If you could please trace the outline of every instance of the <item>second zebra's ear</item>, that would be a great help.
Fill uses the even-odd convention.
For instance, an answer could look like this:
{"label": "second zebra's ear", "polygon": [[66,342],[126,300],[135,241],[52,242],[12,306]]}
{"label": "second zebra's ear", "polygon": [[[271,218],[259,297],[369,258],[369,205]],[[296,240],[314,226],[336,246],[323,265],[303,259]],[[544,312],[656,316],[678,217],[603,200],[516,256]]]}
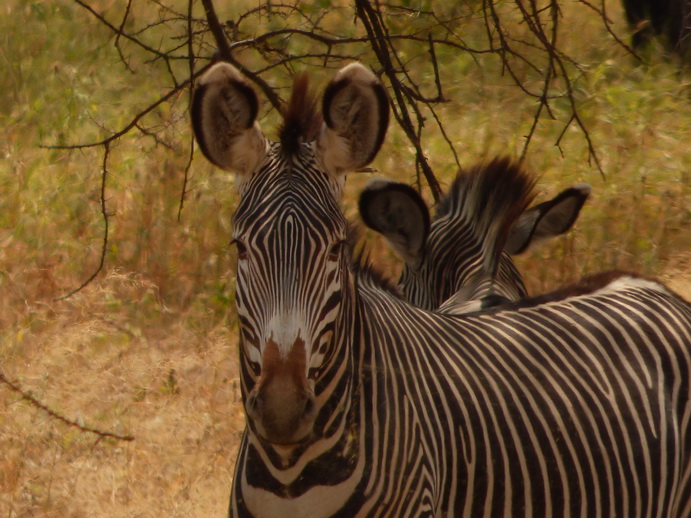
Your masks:
{"label": "second zebra's ear", "polygon": [[411,269],[416,270],[421,263],[430,229],[430,220],[429,211],[423,199],[415,189],[408,185],[384,179],[373,179],[368,182],[359,199],[359,209],[362,220],[369,227],[383,235],[396,253],[403,258],[406,263]]}
{"label": "second zebra's ear", "polygon": [[256,121],[259,105],[257,96],[245,77],[234,67],[227,63],[216,63],[201,78],[194,93],[191,111],[194,134],[201,149],[207,159],[222,169],[232,171],[240,175],[250,174],[266,155],[266,141]]}
{"label": "second zebra's ear", "polygon": [[591,192],[591,186],[587,184],[581,184],[565,190],[551,200],[539,204],[525,211],[514,223],[510,229],[504,249],[510,254],[514,255],[522,253],[538,243],[564,233],[569,230],[576,220],[584,204]]}
{"label": "second zebra's ear", "polygon": [[359,63],[353,63],[341,69],[327,87],[323,96],[322,111],[325,124],[318,142],[318,148],[327,171],[333,174],[341,174],[356,170],[365,166],[373,160],[382,145],[389,122],[389,104],[385,88],[372,72]]}

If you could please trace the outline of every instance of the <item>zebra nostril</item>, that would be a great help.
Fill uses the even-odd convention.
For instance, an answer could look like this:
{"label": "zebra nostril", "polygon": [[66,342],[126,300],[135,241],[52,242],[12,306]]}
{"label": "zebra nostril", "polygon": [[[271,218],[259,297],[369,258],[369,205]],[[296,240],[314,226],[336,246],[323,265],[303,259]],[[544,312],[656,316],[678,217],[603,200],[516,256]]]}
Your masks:
{"label": "zebra nostril", "polygon": [[316,399],[314,395],[310,395],[306,398],[303,413],[303,419],[315,419],[317,411],[316,404]]}
{"label": "zebra nostril", "polygon": [[253,417],[256,417],[260,415],[262,410],[262,398],[257,395],[259,394],[252,392],[248,396],[246,404],[246,410],[248,414]]}

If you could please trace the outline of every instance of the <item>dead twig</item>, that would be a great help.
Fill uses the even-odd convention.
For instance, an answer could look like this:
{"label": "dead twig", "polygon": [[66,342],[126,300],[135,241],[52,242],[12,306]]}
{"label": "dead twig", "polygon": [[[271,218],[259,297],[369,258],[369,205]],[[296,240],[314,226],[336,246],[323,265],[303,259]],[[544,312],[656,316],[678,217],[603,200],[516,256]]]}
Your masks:
{"label": "dead twig", "polygon": [[[183,91],[192,92],[197,78],[219,59],[228,61],[241,70],[258,88],[274,110],[280,111],[284,103],[280,90],[290,84],[283,79],[296,73],[296,65],[330,68],[350,59],[376,63],[377,72],[388,85],[393,115],[412,147],[418,185],[427,184],[435,200],[440,197],[441,187],[425,153],[430,132],[436,126],[459,169],[460,163],[453,136],[449,135],[437,104],[446,102],[444,55],[470,55],[478,67],[485,67],[487,57],[498,57],[501,70],[521,92],[537,102],[520,154],[521,160],[526,156],[543,118],[562,119],[565,127],[554,143],[563,155],[566,130],[574,124],[587,143],[588,156],[604,178],[605,173],[598,155],[596,145],[582,116],[575,82],[584,73],[575,58],[565,53],[559,43],[563,15],[559,0],[531,0],[502,2],[483,0],[480,6],[470,3],[449,9],[447,5],[426,9],[418,9],[379,1],[355,0],[354,5],[336,8],[342,17],[352,14],[356,24],[346,27],[328,22],[329,11],[309,8],[295,0],[265,1],[238,14],[234,20],[219,20],[212,0],[200,0],[204,10],[195,16],[196,0],[188,0],[186,12],[179,12],[162,0],[153,0],[160,14],[156,20],[141,21],[132,14],[135,3],[128,0],[124,12],[115,24],[99,13],[90,0],[74,0],[114,36],[114,45],[126,70],[134,74],[132,62],[158,63],[172,81],[172,86],[118,129],[95,142],[42,146],[53,149],[78,149],[103,146],[104,150],[103,174],[101,180],[101,212],[105,228],[100,263],[93,275],[79,287],[60,299],[71,296],[92,281],[104,269],[108,239],[108,217],[105,194],[110,145],[131,133],[153,138],[156,145],[170,146],[169,139],[161,138],[161,128],[148,126],[141,121],[165,103],[173,104]],[[600,7],[591,0],[577,1],[600,18],[615,42],[635,54],[613,31],[603,1]],[[178,220],[185,205],[194,153],[194,144],[190,143],[181,189]],[[484,36],[473,40],[461,30],[464,19],[468,23],[484,23]],[[164,24],[167,36],[154,48],[148,35]],[[179,59],[187,62],[186,70],[176,66]],[[554,99],[566,99],[558,111]],[[265,23],[276,19],[280,24]]]}
{"label": "dead twig", "polygon": [[[399,80],[392,61],[392,57],[389,51],[390,40],[387,39],[385,26],[381,21],[380,12],[372,6],[368,0],[355,0],[357,15],[363,23],[367,32],[369,41],[380,64],[383,68],[383,72],[387,77],[394,94],[393,101],[393,113],[409,140],[416,149],[416,168],[422,171],[436,202],[440,198],[441,188],[429,164],[422,148],[418,132],[412,122],[408,109],[410,95],[406,95],[405,89]],[[418,130],[424,125],[424,120],[418,117]]]}
{"label": "dead twig", "polygon": [[99,439],[108,438],[123,441],[132,441],[136,438],[131,435],[122,435],[103,431],[95,428],[82,425],[75,421],[70,420],[41,402],[32,394],[22,389],[18,383],[9,380],[0,372],[0,382],[4,384],[11,390],[21,396],[21,398],[36,408],[46,413],[52,418],[57,420],[71,427],[73,427],[85,433],[91,433],[99,436]]}
{"label": "dead twig", "polygon": [[95,271],[79,286],[65,295],[55,299],[55,301],[62,301],[72,296],[80,291],[93,281],[103,269],[105,262],[107,250],[109,234],[109,215],[107,211],[106,200],[106,188],[108,173],[108,160],[110,152],[110,142],[103,143],[104,149],[104,153],[102,165],[101,185],[100,194],[100,207],[104,223],[103,240],[102,244],[99,264]]}

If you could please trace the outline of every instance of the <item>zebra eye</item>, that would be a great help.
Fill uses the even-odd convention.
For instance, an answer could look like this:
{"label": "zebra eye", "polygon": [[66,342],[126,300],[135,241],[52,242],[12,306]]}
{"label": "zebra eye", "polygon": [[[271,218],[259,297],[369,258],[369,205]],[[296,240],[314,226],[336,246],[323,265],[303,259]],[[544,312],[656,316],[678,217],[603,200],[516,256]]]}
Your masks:
{"label": "zebra eye", "polygon": [[331,246],[331,247],[328,254],[328,259],[331,261],[337,261],[340,257],[341,251],[344,245],[344,241],[339,241]]}
{"label": "zebra eye", "polygon": [[236,246],[237,256],[239,260],[243,260],[247,259],[247,249],[245,245],[240,241],[236,239],[235,239],[231,242]]}

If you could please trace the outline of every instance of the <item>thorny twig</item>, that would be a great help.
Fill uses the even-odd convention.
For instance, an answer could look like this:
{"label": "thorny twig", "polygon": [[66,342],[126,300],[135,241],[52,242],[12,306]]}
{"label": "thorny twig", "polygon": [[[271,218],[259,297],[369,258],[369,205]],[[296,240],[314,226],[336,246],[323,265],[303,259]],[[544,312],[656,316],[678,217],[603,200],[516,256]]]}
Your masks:
{"label": "thorny twig", "polygon": [[131,8],[132,4],[132,0],[128,0],[127,6],[120,25],[114,44],[117,50],[121,60],[125,65],[128,70],[132,73],[134,73],[134,71],[129,64],[126,59],[122,51],[120,44],[120,39],[123,33],[125,25],[127,21]]}
{"label": "thorny twig", "polygon": [[100,439],[109,438],[122,441],[133,441],[135,438],[131,435],[121,435],[103,431],[90,427],[82,425],[65,417],[42,403],[34,396],[31,393],[24,390],[18,384],[7,379],[4,374],[0,373],[0,382],[4,384],[12,391],[20,395],[22,399],[28,402],[33,406],[44,412],[53,418],[69,426],[76,428],[82,432],[96,434]]}
{"label": "thorny twig", "polygon": [[[338,8],[340,15],[346,18],[351,8],[356,24],[342,29],[324,29],[335,25],[323,22],[330,12],[312,8],[294,0],[262,3],[238,14],[234,20],[220,21],[211,0],[188,0],[186,13],[177,12],[163,0],[153,0],[162,15],[137,28],[132,10],[136,4],[128,0],[126,10],[117,22],[112,22],[88,0],[73,0],[114,35],[114,45],[126,70],[134,72],[123,45],[129,45],[145,63],[163,63],[164,69],[172,80],[173,88],[138,113],[124,126],[97,142],[47,147],[70,150],[103,145],[105,167],[111,142],[135,132],[152,137],[157,144],[164,142],[140,121],[165,103],[172,102],[182,90],[192,91],[195,81],[215,60],[223,59],[235,65],[252,81],[269,101],[272,110],[280,110],[284,103],[276,77],[278,68],[294,74],[293,63],[329,69],[346,60],[358,59],[379,65],[378,72],[389,86],[393,114],[413,148],[418,181],[423,177],[436,200],[442,190],[425,154],[430,123],[437,127],[456,163],[460,167],[454,139],[448,133],[435,105],[447,100],[443,88],[447,80],[438,53],[470,55],[480,67],[483,56],[499,57],[502,70],[524,94],[536,100],[537,104],[520,155],[525,156],[544,114],[555,120],[552,104],[554,99],[567,99],[568,110],[563,129],[555,144],[563,154],[562,141],[568,127],[574,123],[587,142],[588,155],[604,177],[604,172],[588,129],[581,115],[573,83],[575,75],[581,73],[576,60],[564,53],[558,43],[561,13],[559,0],[510,1],[482,0],[479,19],[474,5],[457,6],[445,13],[445,6],[424,10],[377,1],[355,0],[353,5]],[[603,3],[599,8],[590,0],[576,0],[601,18],[606,29],[616,43],[633,52],[613,31]],[[472,41],[461,35],[464,19],[484,23],[485,42]],[[191,143],[181,191],[178,219],[185,203],[194,148]],[[430,78],[436,94],[425,96],[426,85],[415,81],[411,75],[412,67],[430,67],[415,75]],[[101,208],[106,224],[101,264],[96,274],[102,270],[108,236],[104,194],[105,174],[102,179]],[[169,39],[160,39],[155,48],[146,36],[163,24]],[[520,14],[526,31],[512,31],[511,9]],[[524,80],[525,70],[541,77],[539,88]],[[181,70],[173,64],[181,60],[188,62],[186,78],[175,77]],[[412,48],[428,55],[423,64],[409,53]],[[272,18],[280,22],[267,30],[257,30]]]}
{"label": "thorny twig", "polygon": [[109,234],[109,215],[107,211],[106,200],[106,189],[108,173],[108,162],[110,151],[110,142],[103,143],[104,149],[104,153],[102,167],[102,171],[100,195],[100,202],[101,212],[104,222],[104,232],[99,265],[96,269],[82,284],[65,295],[56,299],[58,301],[66,299],[80,291],[94,280],[103,269],[105,262],[107,250]]}
{"label": "thorny twig", "polygon": [[190,84],[197,77],[203,74],[209,67],[208,63],[198,71],[191,78],[187,79],[172,89],[150,105],[135,115],[131,121],[122,128],[114,132],[109,136],[98,141],[77,144],[65,145],[42,145],[47,149],[83,149],[109,145],[115,141],[129,133],[136,128],[141,130],[139,123],[144,117],[152,112],[161,105],[175,97]]}
{"label": "thorny twig", "polygon": [[[190,105],[192,101],[192,93],[194,89],[194,80],[195,54],[193,42],[193,28],[192,19],[194,0],[188,0],[187,30],[188,38],[188,60],[189,74],[192,79],[190,86]],[[177,219],[181,222],[182,212],[187,192],[187,188],[190,168],[192,164],[194,151],[194,141],[190,140],[188,165],[185,168]]]}
{"label": "thorny twig", "polygon": [[[432,191],[435,201],[439,199],[441,192],[441,188],[431,168],[428,163],[419,138],[409,114],[407,105],[411,96],[405,94],[405,90],[399,80],[389,50],[389,43],[385,34],[385,28],[381,22],[380,13],[372,7],[368,0],[356,0],[355,3],[358,16],[364,24],[372,47],[376,56],[391,84],[394,94],[394,115],[416,150],[416,164],[422,171]],[[418,130],[422,129],[424,122],[418,115]]]}

